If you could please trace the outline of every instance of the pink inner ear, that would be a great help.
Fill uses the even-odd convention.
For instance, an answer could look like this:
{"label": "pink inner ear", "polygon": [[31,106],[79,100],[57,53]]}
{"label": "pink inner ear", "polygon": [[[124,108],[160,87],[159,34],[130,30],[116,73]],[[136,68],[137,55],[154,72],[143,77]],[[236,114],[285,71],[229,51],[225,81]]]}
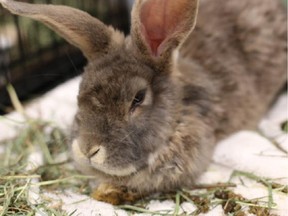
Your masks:
{"label": "pink inner ear", "polygon": [[176,33],[179,25],[181,26],[182,22],[185,21],[185,13],[189,4],[188,4],[190,0],[147,0],[141,8],[140,17],[142,28],[141,30],[143,34],[147,44],[151,50],[153,55],[157,56],[161,55],[162,50],[163,49],[159,50],[160,45],[163,47],[161,44],[168,38],[172,36]]}

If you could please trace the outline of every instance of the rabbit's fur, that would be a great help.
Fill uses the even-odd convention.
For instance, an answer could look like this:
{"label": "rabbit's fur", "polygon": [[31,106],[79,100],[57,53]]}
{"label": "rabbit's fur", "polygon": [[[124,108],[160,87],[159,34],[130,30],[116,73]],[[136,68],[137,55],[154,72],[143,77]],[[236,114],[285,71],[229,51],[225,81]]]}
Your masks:
{"label": "rabbit's fur", "polygon": [[[182,187],[191,187],[196,178],[209,164],[215,143],[220,139],[240,129],[254,129],[257,124],[286,80],[286,55],[287,51],[286,32],[286,18],[285,9],[280,0],[201,0],[197,24],[195,30],[191,33],[195,25],[198,8],[198,0],[136,0],[132,13],[131,35],[125,38],[122,34],[111,27],[107,27],[98,20],[81,11],[62,6],[33,5],[6,0],[0,0],[3,6],[7,8],[13,13],[30,17],[43,22],[61,35],[72,44],[80,48],[89,61],[84,73],[78,96],[79,111],[76,116],[73,131],[72,154],[78,168],[84,172],[95,175],[100,186],[104,183],[113,187],[124,187],[129,190],[133,190],[135,194],[145,194],[157,191],[167,191]],[[107,187],[94,197],[110,201],[100,195],[109,195]]]}

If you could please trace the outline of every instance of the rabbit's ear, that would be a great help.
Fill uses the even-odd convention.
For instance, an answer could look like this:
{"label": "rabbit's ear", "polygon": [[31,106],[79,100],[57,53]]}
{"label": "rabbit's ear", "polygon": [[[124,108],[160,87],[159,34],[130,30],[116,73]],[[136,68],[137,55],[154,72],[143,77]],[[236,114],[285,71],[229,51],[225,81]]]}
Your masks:
{"label": "rabbit's ear", "polygon": [[31,18],[42,22],[52,29],[69,42],[80,49],[86,57],[90,60],[100,55],[105,54],[121,45],[124,40],[124,36],[110,27],[105,26],[104,24],[97,19],[82,11],[70,7],[57,5],[53,5],[31,4],[13,1],[11,0],[0,0],[0,3],[12,13],[15,14]]}
{"label": "rabbit's ear", "polygon": [[162,56],[166,58],[171,55],[171,52],[176,48],[183,43],[189,34],[193,29],[195,25],[198,8],[198,0],[136,0],[132,12],[132,28],[131,32],[132,40],[138,49],[138,52],[145,53],[145,55],[151,55],[156,58]]}

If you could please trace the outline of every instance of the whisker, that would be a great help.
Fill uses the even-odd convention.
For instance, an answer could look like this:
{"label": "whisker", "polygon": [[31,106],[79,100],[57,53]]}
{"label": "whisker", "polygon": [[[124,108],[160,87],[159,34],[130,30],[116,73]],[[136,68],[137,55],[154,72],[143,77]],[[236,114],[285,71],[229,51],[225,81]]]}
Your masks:
{"label": "whisker", "polygon": [[72,59],[71,58],[71,57],[68,52],[66,52],[66,56],[67,56],[70,62],[73,67],[74,71],[78,74],[80,74],[80,72],[75,65]]}
{"label": "whisker", "polygon": [[124,141],[125,139],[137,131],[135,130],[137,129],[133,130],[129,133],[124,136],[123,139],[120,140],[120,142]]}

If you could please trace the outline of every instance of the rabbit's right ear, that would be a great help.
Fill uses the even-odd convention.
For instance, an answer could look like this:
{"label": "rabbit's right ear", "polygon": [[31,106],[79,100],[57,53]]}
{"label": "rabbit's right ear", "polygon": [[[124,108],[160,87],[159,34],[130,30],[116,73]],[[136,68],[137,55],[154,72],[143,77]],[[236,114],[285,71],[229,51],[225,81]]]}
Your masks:
{"label": "rabbit's right ear", "polygon": [[0,0],[0,3],[3,7],[8,9],[11,13],[31,18],[40,21],[45,24],[69,42],[80,49],[88,60],[96,58],[101,55],[107,54],[111,50],[116,49],[124,44],[124,35],[110,27],[105,26],[104,24],[97,19],[91,16],[87,13],[70,7],[57,5],[51,5],[33,4],[18,2],[11,0]]}
{"label": "rabbit's right ear", "polygon": [[173,50],[180,46],[184,42],[195,26],[197,16],[199,0],[135,0],[134,6],[132,12],[132,22],[131,35],[132,41],[137,50],[136,53],[146,57],[162,61],[169,61]]}

